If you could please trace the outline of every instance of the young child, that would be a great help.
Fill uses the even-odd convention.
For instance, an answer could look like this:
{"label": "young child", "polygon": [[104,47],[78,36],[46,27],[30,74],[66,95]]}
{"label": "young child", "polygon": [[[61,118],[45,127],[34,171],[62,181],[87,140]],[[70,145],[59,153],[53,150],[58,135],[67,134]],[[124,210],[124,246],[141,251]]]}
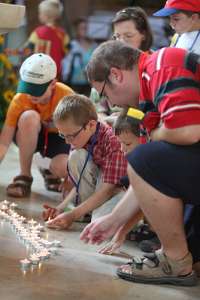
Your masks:
{"label": "young child", "polygon": [[40,52],[45,53],[49,55],[53,58],[56,63],[57,67],[57,73],[59,78],[61,75],[61,62],[68,50],[69,40],[69,36],[65,33],[64,29],[57,25],[57,20],[61,17],[63,10],[63,6],[59,0],[45,0],[40,3],[38,8],[39,16],[39,20],[43,25],[37,27],[31,34],[29,38],[26,46],[31,49],[32,52]]}
{"label": "young child", "polygon": [[[140,134],[140,125],[144,117],[144,113],[136,109],[130,108],[128,109],[124,109],[119,116],[114,124],[115,135],[116,135],[121,144],[121,147],[124,153],[126,154],[132,151],[139,144]],[[141,210],[137,215],[137,216],[130,220],[125,226],[121,227],[118,231],[114,236],[109,244],[99,250],[100,253],[105,254],[113,254],[117,249],[121,247],[121,246],[125,240],[127,235],[143,216]],[[127,176],[123,176],[121,180],[122,185],[127,189],[129,185],[128,178]]]}
{"label": "young child", "polygon": [[171,45],[172,47],[181,48],[187,49],[188,51],[200,54],[200,5],[199,1],[195,0],[168,0],[165,5],[165,7],[154,14],[154,16],[163,17],[170,17],[170,26],[174,29],[176,33],[173,38]]}
{"label": "young child", "polygon": [[[74,150],[70,154],[68,161],[68,173],[75,186],[64,201],[55,208],[47,209],[43,214],[44,219],[47,220],[51,217],[56,217],[47,223],[50,227],[55,227],[67,228],[75,221],[93,211],[92,219],[110,212],[120,199],[123,193],[120,184],[120,178],[126,174],[127,170],[127,163],[119,142],[113,132],[111,128],[98,121],[96,110],[90,99],[85,96],[76,94],[62,99],[58,105],[54,113],[54,121],[61,136],[65,139],[66,143],[70,143]],[[75,207],[69,212],[63,212],[70,201],[73,201]]]}
{"label": "young child", "polygon": [[19,148],[19,154],[20,170],[19,175],[14,178],[12,183],[7,186],[7,195],[14,197],[28,197],[31,192],[31,187],[33,180],[31,169],[32,169],[32,161],[34,153],[39,152],[43,157],[51,159],[50,166],[50,171],[55,174],[48,174],[45,178],[45,184],[48,189],[53,190],[61,184],[57,180],[66,176],[66,164],[70,147],[59,136],[56,128],[53,122],[52,117],[54,110],[61,98],[67,95],[71,95],[73,92],[69,87],[61,83],[56,80],[57,69],[54,60],[48,55],[41,53],[36,53],[27,58],[22,65],[20,69],[20,80],[18,86],[17,93],[13,98],[9,106],[6,118],[0,137],[0,162],[4,157],[11,143],[14,139]]}

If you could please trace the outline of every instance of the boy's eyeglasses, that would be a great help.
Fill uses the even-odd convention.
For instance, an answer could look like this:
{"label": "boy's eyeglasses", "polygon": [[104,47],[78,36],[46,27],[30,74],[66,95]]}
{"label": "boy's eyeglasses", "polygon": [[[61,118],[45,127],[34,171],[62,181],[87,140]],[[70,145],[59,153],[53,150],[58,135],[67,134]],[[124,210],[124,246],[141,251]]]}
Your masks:
{"label": "boy's eyeglasses", "polygon": [[64,139],[70,143],[71,142],[78,136],[83,129],[85,129],[85,125],[83,125],[79,130],[72,134],[65,135],[59,132],[59,136],[63,139]]}

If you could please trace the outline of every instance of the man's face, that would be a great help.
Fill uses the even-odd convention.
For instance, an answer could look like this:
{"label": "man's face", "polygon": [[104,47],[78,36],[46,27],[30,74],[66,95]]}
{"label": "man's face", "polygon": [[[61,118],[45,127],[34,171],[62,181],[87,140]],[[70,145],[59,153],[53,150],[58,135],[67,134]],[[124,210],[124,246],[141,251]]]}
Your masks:
{"label": "man's face", "polygon": [[91,121],[90,120],[88,124],[83,124],[82,126],[76,125],[72,119],[70,119],[66,121],[60,121],[56,122],[56,126],[58,130],[60,136],[65,140],[67,144],[71,144],[73,148],[78,149],[80,149],[84,147],[88,142],[91,136],[95,133],[96,127],[96,121]]}
{"label": "man's face", "polygon": [[138,75],[136,70],[120,70],[112,67],[109,77],[107,78],[102,82],[92,81],[92,85],[104,99],[105,99],[113,106],[115,105],[123,107],[129,106],[138,107],[139,97],[139,87],[140,87]]}
{"label": "man's face", "polygon": [[175,30],[176,33],[181,34],[187,32],[193,31],[192,28],[194,24],[193,20],[193,16],[188,16],[185,14],[181,12],[179,13],[177,13],[170,16],[170,23],[171,27]]}
{"label": "man's face", "polygon": [[47,89],[43,95],[39,97],[37,97],[30,95],[29,96],[30,101],[34,103],[35,104],[47,104],[51,99],[54,87],[55,87],[55,83],[53,82],[51,83],[50,83]]}

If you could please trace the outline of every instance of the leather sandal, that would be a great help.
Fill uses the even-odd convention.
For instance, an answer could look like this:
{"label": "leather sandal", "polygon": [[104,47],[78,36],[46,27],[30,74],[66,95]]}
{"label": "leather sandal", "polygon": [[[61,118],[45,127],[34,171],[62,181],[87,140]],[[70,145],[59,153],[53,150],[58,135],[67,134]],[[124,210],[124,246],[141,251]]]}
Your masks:
{"label": "leather sandal", "polygon": [[[13,182],[7,186],[7,187],[6,191],[8,196],[19,198],[27,197],[30,196],[31,190],[31,186],[33,181],[33,177],[28,176],[24,175],[21,175],[14,177]],[[20,190],[21,192],[22,193],[18,193],[17,190]]]}
{"label": "leather sandal", "polygon": [[189,266],[192,266],[192,258],[191,253],[188,253],[183,259],[176,261],[169,258],[163,253],[162,249],[161,249],[152,254],[147,254],[140,258],[134,257],[132,261],[127,264],[123,265],[117,269],[117,275],[123,279],[139,283],[158,284],[168,284],[184,286],[193,286],[197,284],[197,277],[194,271],[188,274],[184,275],[178,275]]}
{"label": "leather sandal", "polygon": [[61,192],[61,189],[60,189],[62,181],[59,177],[55,177],[48,169],[45,169],[39,168],[39,170],[44,179],[44,183],[47,190],[57,192]]}

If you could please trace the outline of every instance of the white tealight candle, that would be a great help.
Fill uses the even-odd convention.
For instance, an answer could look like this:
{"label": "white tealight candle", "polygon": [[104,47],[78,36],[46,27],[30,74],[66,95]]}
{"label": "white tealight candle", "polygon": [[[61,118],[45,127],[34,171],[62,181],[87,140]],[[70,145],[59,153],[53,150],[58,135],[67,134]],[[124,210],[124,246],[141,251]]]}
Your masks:
{"label": "white tealight candle", "polygon": [[31,264],[30,260],[26,259],[22,260],[20,260],[21,267],[24,268],[29,268]]}
{"label": "white tealight candle", "polygon": [[32,254],[30,257],[30,262],[31,260],[32,264],[36,265],[39,264],[40,260],[38,256],[36,254]]}
{"label": "white tealight candle", "polygon": [[28,221],[28,224],[32,227],[37,224],[37,221],[36,221],[32,219]]}
{"label": "white tealight candle", "polygon": [[52,243],[54,247],[61,247],[61,242],[57,240],[54,240]]}
{"label": "white tealight candle", "polygon": [[18,207],[18,204],[17,204],[13,202],[13,203],[10,204],[10,208],[14,210],[15,209]]}

